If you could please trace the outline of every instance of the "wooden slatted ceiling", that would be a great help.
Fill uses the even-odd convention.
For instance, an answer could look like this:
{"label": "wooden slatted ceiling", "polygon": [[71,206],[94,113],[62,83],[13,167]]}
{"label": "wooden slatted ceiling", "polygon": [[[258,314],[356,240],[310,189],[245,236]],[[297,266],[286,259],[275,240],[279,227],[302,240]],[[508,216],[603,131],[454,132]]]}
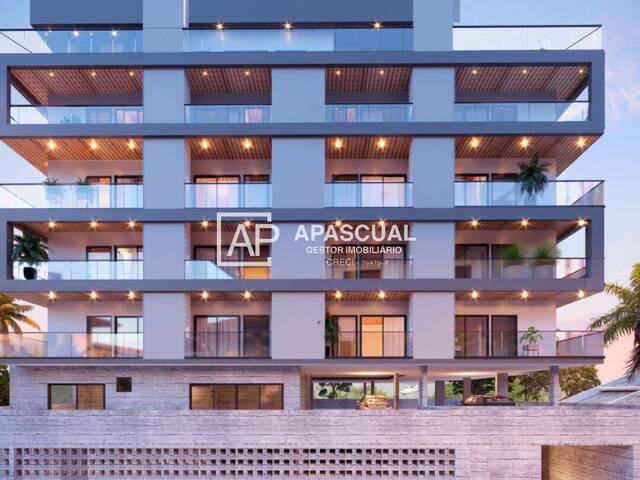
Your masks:
{"label": "wooden slatted ceiling", "polygon": [[328,68],[325,70],[326,86],[326,91],[331,93],[336,92],[365,92],[369,93],[396,92],[408,92],[411,78],[411,69],[407,67],[355,67],[351,68]]}
{"label": "wooden slatted ceiling", "polygon": [[89,222],[56,222],[54,228],[50,228],[47,222],[32,222],[20,224],[16,226],[22,226],[45,236],[50,232],[74,233],[79,232],[142,232],[142,223],[138,222],[132,227],[128,225],[128,222],[102,222],[97,219],[98,224],[96,228],[91,227]]}
{"label": "wooden slatted ceiling", "polygon": [[552,93],[556,101],[563,101],[569,99],[588,76],[588,67],[584,65],[552,66],[524,66],[461,67],[456,69],[456,93],[481,92],[547,92]]}
{"label": "wooden slatted ceiling", "polygon": [[[325,154],[327,159],[408,159],[411,145],[411,137],[332,137],[325,139]],[[380,148],[381,144],[380,139],[383,139],[384,148]]]}
{"label": "wooden slatted ceiling", "polygon": [[[504,136],[477,137],[467,136],[456,138],[456,158],[512,158],[516,159],[537,157],[544,158],[555,158],[557,162],[557,174],[561,173],[575,161],[581,154],[598,140],[599,136],[527,136],[528,146],[523,149],[522,142],[523,136]],[[584,141],[583,145],[579,143],[580,139]]]}
{"label": "wooden slatted ceiling", "polygon": [[[469,302],[478,303],[481,308],[483,302],[488,301],[510,301],[526,303],[533,301],[555,301],[557,306],[562,306],[582,299],[575,292],[543,291],[529,291],[527,300],[522,299],[520,290],[515,291],[480,291],[478,300],[471,299],[470,292],[455,292],[455,298],[457,302]],[[596,292],[585,292],[585,298],[594,294]]]}
{"label": "wooden slatted ceiling", "polygon": [[522,225],[521,220],[501,220],[485,221],[479,219],[478,225],[474,227],[470,221],[464,222],[456,222],[456,230],[461,231],[555,231],[558,238],[562,238],[573,231],[579,228],[577,221],[530,221],[526,227]]}
{"label": "wooden slatted ceiling", "polygon": [[250,159],[267,160],[271,158],[271,139],[262,137],[256,138],[216,137],[210,137],[206,138],[188,138],[187,140],[190,150],[192,159],[228,159],[237,160]]}
{"label": "wooden slatted ceiling", "polygon": [[208,297],[205,301],[202,296],[202,292],[191,292],[191,298],[193,303],[197,303],[204,304],[212,302],[271,302],[271,292],[255,291],[251,293],[251,298],[247,300],[244,297],[244,292],[226,292],[208,291]]}
{"label": "wooden slatted ceiling", "polygon": [[[43,174],[47,174],[49,160],[133,160],[142,161],[143,143],[141,139],[113,138],[100,138],[96,139],[84,138],[58,138],[54,139],[40,138],[7,138],[2,140],[6,144],[19,155],[28,161]],[[51,139],[55,148],[51,149],[49,143]],[[97,148],[92,149],[93,141]]]}
{"label": "wooden slatted ceiling", "polygon": [[407,302],[409,299],[411,294],[408,292],[385,292],[385,298],[381,301],[378,291],[374,291],[370,292],[341,292],[341,296],[340,300],[336,300],[335,296],[335,292],[326,292],[325,297],[326,301],[335,303],[342,302]]}
{"label": "wooden slatted ceiling", "polygon": [[50,95],[139,95],[141,105],[143,82],[141,69],[94,68],[56,69],[33,69],[11,68],[11,77],[13,84],[30,99],[39,104],[46,105]]}
{"label": "wooden slatted ceiling", "polygon": [[236,94],[259,93],[271,93],[271,74],[270,69],[262,68],[248,68],[244,69],[238,68],[205,68],[201,69],[186,69],[191,94]]}

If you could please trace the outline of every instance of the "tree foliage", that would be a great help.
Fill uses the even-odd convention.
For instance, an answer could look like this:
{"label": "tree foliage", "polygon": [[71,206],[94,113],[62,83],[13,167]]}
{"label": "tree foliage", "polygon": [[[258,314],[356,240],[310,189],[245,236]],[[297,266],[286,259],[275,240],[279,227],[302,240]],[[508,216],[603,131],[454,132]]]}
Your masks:
{"label": "tree foliage", "polygon": [[8,367],[5,365],[0,365],[0,406],[9,406],[9,376]]}
{"label": "tree foliage", "polygon": [[22,333],[21,324],[26,324],[40,331],[40,326],[36,321],[25,315],[27,313],[31,311],[33,307],[16,303],[16,298],[7,295],[0,294],[0,334],[6,334],[10,332],[18,333]]}

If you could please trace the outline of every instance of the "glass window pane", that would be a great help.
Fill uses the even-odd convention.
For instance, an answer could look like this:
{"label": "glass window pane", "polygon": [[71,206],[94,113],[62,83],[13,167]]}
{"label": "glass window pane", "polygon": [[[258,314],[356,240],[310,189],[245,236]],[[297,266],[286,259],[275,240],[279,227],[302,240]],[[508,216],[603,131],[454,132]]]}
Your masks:
{"label": "glass window pane", "polygon": [[191,385],[191,410],[209,410],[213,409],[213,385]]}
{"label": "glass window pane", "polygon": [[383,354],[383,333],[382,329],[383,325],[383,317],[379,316],[363,316],[361,319],[361,352],[363,357],[381,357]]}
{"label": "glass window pane", "polygon": [[221,409],[229,410],[230,409],[236,409],[236,385],[232,384],[225,385],[221,384],[219,385],[214,385],[214,409],[220,410]]}
{"label": "glass window pane", "polygon": [[76,408],[76,392],[75,385],[50,385],[50,409],[59,410],[72,410]]}
{"label": "glass window pane", "polygon": [[334,319],[337,323],[339,331],[338,335],[337,352],[337,356],[342,357],[354,357],[357,355],[356,328],[356,322],[357,320],[355,316],[342,316]]}
{"label": "glass window pane", "polygon": [[238,385],[238,409],[251,410],[256,410],[260,408],[260,385],[256,384],[257,385]]}
{"label": "glass window pane", "polygon": [[283,389],[282,385],[260,385],[260,408],[263,409],[273,409],[271,410],[283,409]]}
{"label": "glass window pane", "polygon": [[77,396],[78,394],[78,410],[104,410],[105,407],[104,402],[104,385],[78,385]]}
{"label": "glass window pane", "polygon": [[107,246],[103,247],[96,247],[90,246],[92,247],[86,247],[86,260],[103,261],[107,261],[111,260],[111,247]]}

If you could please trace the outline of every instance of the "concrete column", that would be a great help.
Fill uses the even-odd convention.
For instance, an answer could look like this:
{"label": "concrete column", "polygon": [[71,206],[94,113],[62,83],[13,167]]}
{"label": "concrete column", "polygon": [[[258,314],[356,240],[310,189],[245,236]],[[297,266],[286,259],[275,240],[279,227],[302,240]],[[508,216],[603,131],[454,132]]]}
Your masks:
{"label": "concrete column", "polygon": [[470,397],[472,393],[471,384],[471,378],[469,377],[464,377],[463,380],[463,401]]}
{"label": "concrete column", "polygon": [[395,373],[393,377],[393,383],[394,399],[393,403],[394,409],[399,409],[400,407],[400,387],[399,374]]}
{"label": "concrete column", "polygon": [[143,263],[144,279],[177,279],[181,280],[185,278],[185,261],[189,247],[189,226],[181,223],[145,223],[143,231],[144,256]]}
{"label": "concrete column", "polygon": [[413,292],[409,302],[409,325],[413,332],[413,359],[454,359],[455,298],[454,293]]}
{"label": "concrete column", "polygon": [[558,366],[551,366],[549,369],[549,404],[553,406],[558,406],[560,401],[561,393],[560,381],[559,368]]}
{"label": "concrete column", "polygon": [[409,162],[409,177],[413,185],[413,206],[423,208],[450,208],[454,206],[455,150],[455,142],[453,138],[414,138],[411,143]]}
{"label": "concrete column", "polygon": [[185,349],[185,326],[191,317],[190,308],[191,302],[189,294],[179,293],[145,293],[143,299],[144,333],[143,337],[144,353],[144,359],[158,359],[162,360],[175,359],[184,359]]}
{"label": "concrete column", "polygon": [[423,409],[428,407],[428,366],[420,366],[419,383],[419,389],[418,408]]}
{"label": "concrete column", "polygon": [[503,396],[508,396],[508,373],[504,372],[498,372],[495,377],[495,389],[496,395]]}
{"label": "concrete column", "polygon": [[445,380],[435,380],[435,406],[444,406],[446,402],[445,385]]}
{"label": "concrete column", "polygon": [[143,0],[143,47],[145,52],[178,52],[182,51],[183,45],[183,37],[182,28],[188,26],[188,0]]}
{"label": "concrete column", "polygon": [[271,73],[272,85],[272,121],[277,122],[325,122],[325,68],[273,68]]}
{"label": "concrete column", "polygon": [[271,303],[271,355],[273,359],[323,359],[325,354],[324,328],[325,306],[325,300],[324,293],[273,293]]}
{"label": "concrete column", "polygon": [[[325,243],[322,235],[313,242],[301,240],[295,241],[296,233],[301,224],[296,223],[280,223],[276,224],[279,229],[279,238],[272,246],[272,260],[271,277],[274,279],[283,279],[290,278],[300,279],[304,278],[309,279],[320,279],[325,277],[325,255],[322,253],[315,253],[307,251],[308,248],[317,247],[322,247]],[[313,226],[312,224],[304,224],[306,231],[310,233]]]}
{"label": "concrete column", "polygon": [[411,228],[411,234],[416,240],[409,243],[409,249],[412,261],[413,278],[454,278],[455,272],[455,223],[414,222]]}
{"label": "concrete column", "polygon": [[439,0],[435,1],[413,0],[413,34],[414,50],[419,51],[431,50],[444,51],[452,50],[453,44],[453,23],[459,21],[460,13],[460,4],[459,0]]}
{"label": "concrete column", "polygon": [[308,138],[296,139],[292,138],[272,139],[272,202],[274,208],[324,208],[325,152],[325,146],[324,139]]}

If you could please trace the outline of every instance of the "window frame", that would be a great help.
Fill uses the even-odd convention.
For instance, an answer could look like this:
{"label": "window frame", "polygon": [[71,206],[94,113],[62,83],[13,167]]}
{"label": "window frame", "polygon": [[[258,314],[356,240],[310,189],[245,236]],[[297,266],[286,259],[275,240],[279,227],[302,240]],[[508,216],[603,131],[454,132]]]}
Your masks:
{"label": "window frame", "polygon": [[[284,410],[284,384],[276,382],[274,383],[251,383],[247,382],[239,383],[229,383],[220,382],[216,383],[189,383],[189,410],[194,410],[193,408],[192,387],[211,387],[211,393],[213,398],[215,395],[215,388],[220,385],[225,386],[231,386],[235,387],[235,409],[216,409],[214,400],[212,400],[213,409],[195,409],[198,410],[213,411],[217,410],[224,411],[241,411],[274,410]],[[258,394],[258,409],[238,409],[238,387],[247,385],[259,387]],[[272,409],[262,408],[261,396],[263,386],[277,386],[280,390],[280,402],[281,408],[277,409]]]}
{"label": "window frame", "polygon": [[102,387],[102,409],[89,409],[95,411],[106,410],[106,384],[102,383],[47,383],[47,410],[62,410],[60,409],[51,409],[52,402],[51,404],[51,391],[53,386],[70,386],[75,388],[75,405],[72,410],[79,411],[79,391],[78,393],[79,386],[97,386]]}

